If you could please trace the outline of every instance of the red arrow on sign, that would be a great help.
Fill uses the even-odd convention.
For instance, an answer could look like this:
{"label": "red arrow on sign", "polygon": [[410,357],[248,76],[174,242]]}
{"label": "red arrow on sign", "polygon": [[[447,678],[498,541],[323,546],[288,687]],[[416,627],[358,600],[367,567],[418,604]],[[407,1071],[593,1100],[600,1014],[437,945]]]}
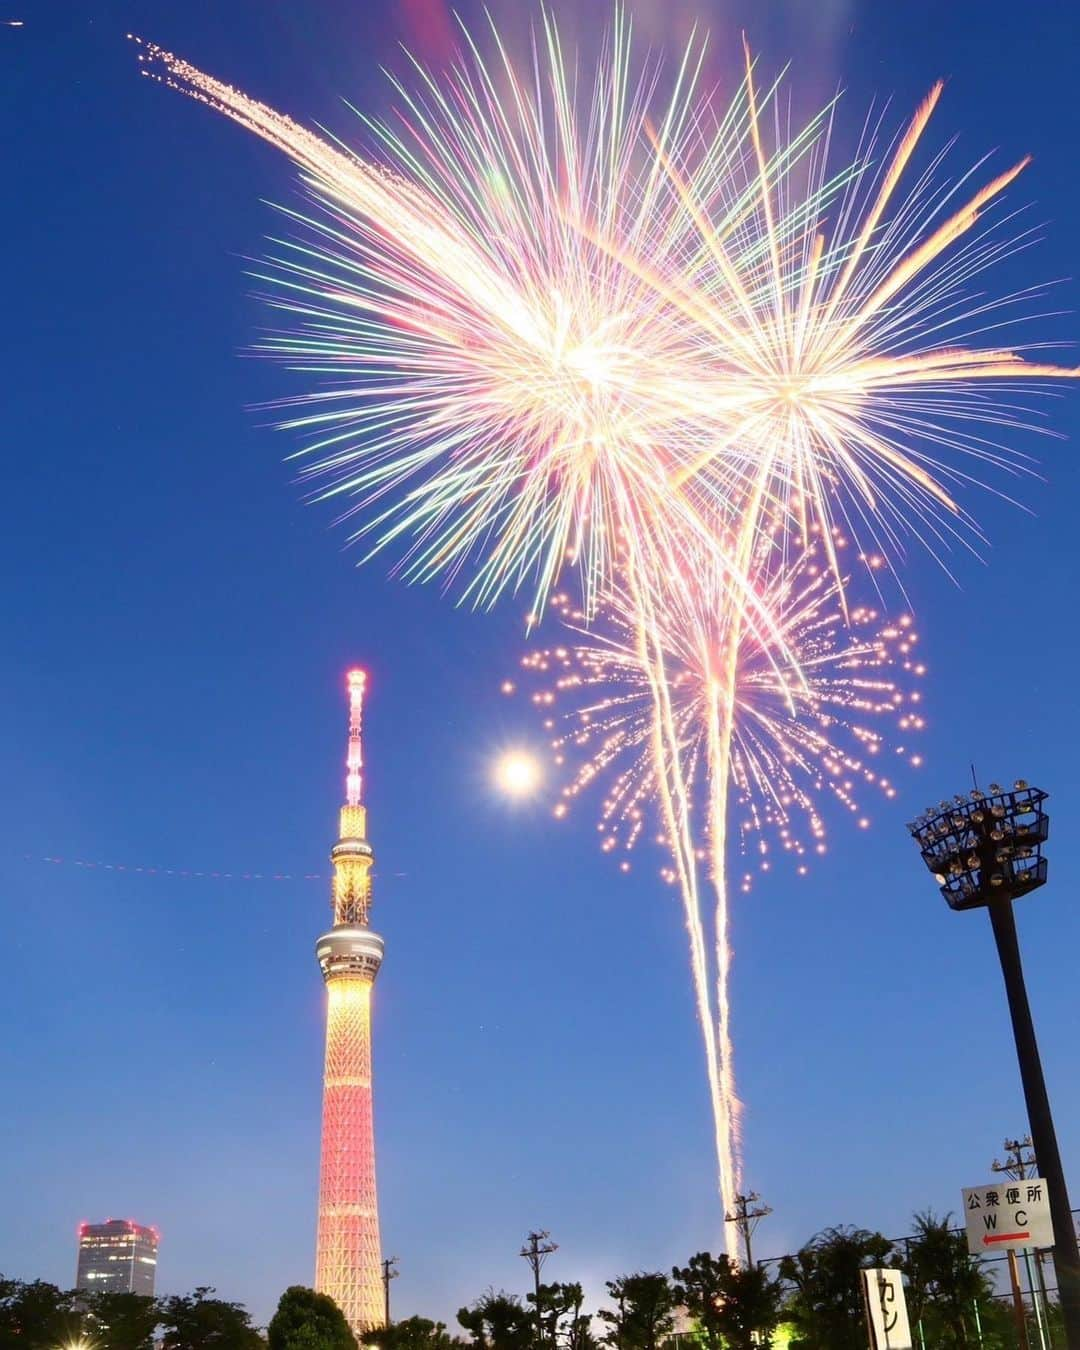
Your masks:
{"label": "red arrow on sign", "polygon": [[1030,1232],[1019,1232],[1017,1233],[1012,1233],[989,1235],[985,1235],[982,1240],[984,1245],[998,1244],[1005,1242],[1027,1239],[1030,1239]]}

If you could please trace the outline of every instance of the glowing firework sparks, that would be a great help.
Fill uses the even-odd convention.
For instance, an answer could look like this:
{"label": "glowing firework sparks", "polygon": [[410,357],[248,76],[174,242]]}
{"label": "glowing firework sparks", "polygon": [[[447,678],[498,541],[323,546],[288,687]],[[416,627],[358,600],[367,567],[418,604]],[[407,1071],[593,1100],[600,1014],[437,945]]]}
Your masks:
{"label": "glowing firework sparks", "polygon": [[[703,44],[687,48],[667,103],[660,103],[658,71],[632,64],[629,26],[618,11],[590,96],[578,99],[553,24],[545,22],[544,67],[522,81],[498,41],[495,69],[489,72],[475,46],[443,88],[418,70],[415,89],[396,85],[402,104],[397,125],[365,121],[383,165],[357,156],[153,45],[140,44],[145,71],[215,108],[282,149],[302,167],[313,207],[307,215],[287,212],[299,236],[279,241],[264,278],[275,287],[269,300],[300,325],[265,342],[263,350],[331,383],[302,397],[286,426],[305,435],[303,475],[317,483],[316,498],[344,498],[378,548],[405,543],[404,572],[420,580],[466,572],[465,593],[483,604],[532,578],[538,612],[567,557],[580,564],[587,605],[611,574],[613,552],[630,538],[640,557],[667,557],[669,536],[704,531],[690,493],[671,486],[701,461],[714,462],[715,424],[702,414],[710,354],[657,280],[658,269],[682,265],[691,281],[710,259],[699,233],[700,201],[731,220],[751,211],[755,198],[748,84],[719,112],[696,93]],[[823,128],[820,115],[767,161],[771,181],[782,182]],[[669,160],[694,163],[695,204],[665,168]],[[629,266],[612,254],[611,239],[646,264]],[[731,582],[738,604],[754,609],[737,572]],[[709,511],[724,512],[728,498],[719,493]],[[759,248],[750,240],[747,267]]]}
{"label": "glowing firework sparks", "polygon": [[943,90],[936,84],[901,135],[880,151],[881,122],[868,128],[838,204],[825,189],[828,139],[815,146],[809,162],[810,188],[801,202],[790,202],[790,180],[777,178],[762,148],[761,120],[746,52],[751,140],[757,165],[757,189],[751,216],[738,222],[759,244],[755,269],[739,267],[730,254],[729,227],[715,223],[691,176],[668,158],[664,163],[696,220],[714,269],[697,275],[692,293],[670,285],[664,289],[690,320],[702,324],[716,364],[710,414],[720,418],[715,443],[674,475],[677,483],[720,472],[712,495],[720,495],[735,480],[756,484],[744,511],[744,539],[736,549],[745,559],[759,529],[772,530],[780,508],[805,542],[810,523],[819,523],[835,576],[840,576],[830,542],[837,520],[875,556],[896,559],[907,535],[920,538],[938,558],[952,540],[968,540],[974,525],[953,496],[982,467],[1024,472],[1026,461],[998,439],[1004,430],[1044,430],[1014,402],[1021,383],[1078,377],[1080,370],[1026,356],[1042,344],[1003,348],[997,334],[1027,313],[1040,288],[992,296],[972,288],[981,273],[1033,242],[1033,229],[1010,234],[986,215],[1030,161],[1025,158],[973,191],[969,185],[985,161],[950,181],[942,171],[947,152],[939,151],[904,195],[900,188]]}
{"label": "glowing firework sparks", "polygon": [[[889,623],[871,606],[856,606],[844,622],[837,583],[823,564],[821,546],[814,542],[792,564],[766,567],[767,596],[797,664],[787,678],[752,634],[744,633],[739,651],[732,725],[732,778],[743,844],[758,854],[760,870],[770,870],[773,835],[803,873],[807,855],[826,851],[819,797],[828,792],[848,811],[864,820],[854,793],[859,781],[893,797],[896,788],[877,763],[887,741],[877,722],[890,720],[902,735],[892,752],[919,764],[908,740],[923,727],[919,692],[905,687],[926,672],[915,652],[918,640],[910,615]],[[563,791],[559,814],[597,779],[607,783],[600,817],[604,851],[633,848],[646,826],[646,805],[656,798],[656,770],[650,744],[653,705],[649,667],[642,663],[637,644],[638,606],[622,592],[614,593],[594,627],[584,627],[584,615],[565,594],[557,597],[558,614],[575,635],[562,645],[528,653],[522,668],[552,678],[532,699],[543,710],[559,765],[582,759]],[[706,583],[690,611],[679,599],[660,619],[660,634],[686,783],[691,792],[709,792],[706,742],[729,616]]]}
{"label": "glowing firework sparks", "polygon": [[[543,714],[557,762],[570,774],[555,815],[564,815],[575,798],[599,782],[605,786],[598,826],[605,852],[632,848],[649,829],[673,856],[661,875],[681,888],[690,923],[699,907],[697,869],[704,864],[715,891],[715,1008],[706,983],[698,987],[699,1016],[716,1076],[711,1077],[725,1203],[730,1205],[739,1182],[738,1117],[728,999],[730,964],[725,846],[729,802],[746,851],[767,872],[775,841],[804,875],[808,856],[826,851],[820,797],[829,793],[865,827],[856,796],[859,785],[894,796],[892,777],[880,761],[887,744],[881,724],[891,724],[896,734],[895,756],[918,763],[909,741],[922,727],[919,692],[909,686],[924,674],[910,615],[890,624],[872,607],[854,606],[844,620],[839,584],[823,561],[826,552],[817,540],[790,561],[775,547],[760,556],[754,572],[796,665],[788,671],[745,629],[738,644],[732,707],[718,706],[733,619],[707,557],[696,558],[697,587],[676,591],[656,622],[656,651],[642,654],[640,604],[621,590],[614,593],[591,630],[568,597],[558,597],[558,612],[571,631],[564,643],[525,656],[522,667],[543,681],[531,698]],[[662,737],[663,755],[657,755],[656,661],[663,665],[673,735]],[[696,835],[689,857],[678,835],[694,812],[709,822]],[[744,872],[741,889],[750,889],[751,871]]]}

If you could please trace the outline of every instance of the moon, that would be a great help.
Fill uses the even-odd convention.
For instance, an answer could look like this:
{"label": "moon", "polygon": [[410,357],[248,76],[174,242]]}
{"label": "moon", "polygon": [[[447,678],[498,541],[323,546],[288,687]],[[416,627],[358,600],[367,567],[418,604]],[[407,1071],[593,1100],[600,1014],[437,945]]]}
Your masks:
{"label": "moon", "polygon": [[516,749],[503,752],[496,761],[494,767],[494,780],[496,785],[505,795],[515,798],[524,798],[532,795],[538,788],[543,777],[540,763],[536,756],[525,750]]}

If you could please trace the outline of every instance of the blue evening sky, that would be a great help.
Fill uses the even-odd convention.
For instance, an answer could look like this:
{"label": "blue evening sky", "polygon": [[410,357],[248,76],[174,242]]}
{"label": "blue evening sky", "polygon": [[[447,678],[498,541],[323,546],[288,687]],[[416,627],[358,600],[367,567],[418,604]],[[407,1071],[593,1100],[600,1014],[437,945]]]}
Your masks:
{"label": "blue evening sky", "polygon": [[[301,118],[355,131],[342,97],[379,112],[391,106],[381,64],[401,68],[400,41],[442,59],[436,0],[9,0],[0,34],[4,139],[3,584],[0,1044],[0,1271],[72,1282],[78,1220],[129,1215],[161,1227],[161,1289],[211,1283],[265,1320],[284,1285],[311,1280],[324,1013],[312,942],[329,916],[325,883],[181,880],[43,862],[45,856],[192,869],[325,873],[342,783],[345,667],[359,661],[372,670],[367,729],[369,823],[379,862],[375,917],[388,945],[377,997],[377,1128],[385,1251],[401,1256],[395,1310],[446,1316],[489,1285],[524,1288],[519,1242],[530,1227],[549,1227],[561,1248],[548,1273],[590,1284],[635,1268],[661,1268],[719,1240],[708,1115],[678,907],[645,851],[628,878],[597,850],[590,805],[560,825],[539,805],[513,811],[488,788],[488,763],[501,746],[537,738],[523,710],[497,696],[522,647],[519,607],[479,616],[357,563],[326,510],[304,505],[283,458],[291,443],[252,406],[292,387],[285,373],[241,358],[263,318],[243,269],[275,222],[265,202],[295,200],[295,172],[281,156],[205,109],[138,78],[127,29],[153,38]],[[1080,1199],[1080,1080],[1076,1068],[1080,786],[1076,774],[1077,402],[1066,396],[1052,410],[1063,441],[1016,437],[1043,460],[1047,479],[1024,489],[1030,515],[981,493],[971,499],[993,542],[984,562],[959,557],[959,589],[919,557],[907,572],[928,659],[926,765],[861,833],[836,820],[829,853],[803,881],[780,867],[737,905],[734,994],[749,1181],[776,1209],[759,1234],[760,1255],[778,1254],[837,1221],[904,1233],[914,1208],[955,1208],[961,1186],[982,1181],[1004,1135],[1026,1128],[1002,991],[985,916],[948,913],[908,841],[903,823],[926,802],[965,787],[972,758],[986,778],[1026,776],[1052,792],[1051,885],[1020,909],[1021,932],[1067,1169]],[[1045,223],[1046,243],[1004,268],[1000,286],[1065,277],[1054,305],[1076,311],[1080,247],[1078,22],[1073,4],[908,0],[643,0],[629,5],[649,41],[682,40],[695,13],[713,26],[717,73],[733,70],[742,26],[772,67],[794,58],[793,91],[805,111],[843,84],[845,119],[854,125],[872,98],[893,93],[898,120],[941,74],[949,81],[931,140],[959,135],[956,166],[994,148],[1000,166],[1032,151],[1035,162],[1011,197]],[[519,0],[493,0],[494,15],[519,44],[530,13]],[[569,31],[596,30],[604,5],[566,0]],[[1080,331],[1077,315],[1046,325],[1054,336]]]}

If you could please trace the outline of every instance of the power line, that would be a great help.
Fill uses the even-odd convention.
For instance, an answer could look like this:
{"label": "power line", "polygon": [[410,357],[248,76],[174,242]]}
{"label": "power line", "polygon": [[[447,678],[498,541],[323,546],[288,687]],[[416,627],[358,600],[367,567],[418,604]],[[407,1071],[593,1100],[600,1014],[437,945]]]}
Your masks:
{"label": "power line", "polygon": [[[215,870],[113,862],[61,856],[24,853],[19,857],[25,862],[78,868],[85,871],[98,871],[145,877],[167,877],[171,879],[258,882],[327,882],[333,879],[331,875],[320,873],[298,873],[275,871],[253,871]],[[407,877],[406,872],[372,873],[384,884],[389,878],[400,879]]]}

